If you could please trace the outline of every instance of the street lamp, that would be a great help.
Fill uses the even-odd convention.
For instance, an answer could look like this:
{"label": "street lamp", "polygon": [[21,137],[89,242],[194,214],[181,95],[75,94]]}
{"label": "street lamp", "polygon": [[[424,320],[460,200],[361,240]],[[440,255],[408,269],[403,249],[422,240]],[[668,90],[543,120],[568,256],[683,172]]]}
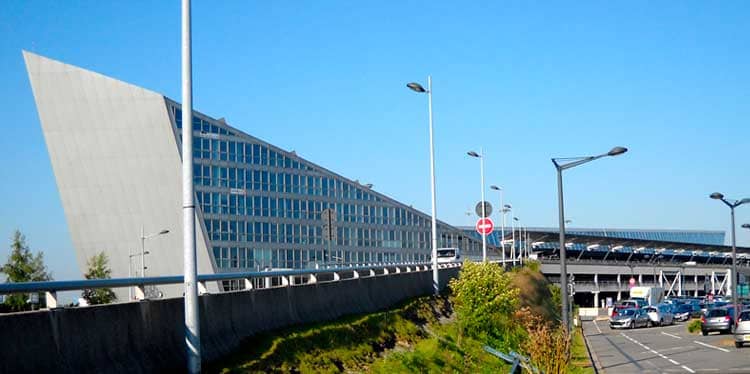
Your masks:
{"label": "street lamp", "polygon": [[495,185],[491,185],[490,188],[494,190],[499,191],[500,195],[500,199],[501,215],[502,215],[501,222],[501,236],[500,243],[502,250],[502,263],[505,267],[505,249],[503,241],[504,241],[505,217],[505,211],[503,199],[503,188]]}
{"label": "street lamp", "polygon": [[169,229],[164,229],[156,233],[148,235],[144,235],[144,228],[142,224],[141,229],[141,237],[140,235],[141,243],[141,270],[142,268],[141,277],[145,279],[145,272],[146,268],[145,263],[145,256],[148,252],[145,251],[145,240],[161,235],[169,233]]}
{"label": "street lamp", "polygon": [[739,200],[727,200],[722,193],[715,192],[710,195],[710,198],[721,201],[729,207],[731,212],[732,254],[732,295],[734,299],[734,307],[735,313],[740,313],[739,304],[739,296],[737,293],[737,282],[739,279],[736,266],[736,243],[735,220],[735,208],[746,203],[750,203],[750,198],[746,198]]}
{"label": "street lamp", "polygon": [[[482,218],[488,218],[485,209],[485,196],[484,173],[484,160],[485,156],[483,151],[480,147],[480,154],[474,151],[470,151],[466,153],[472,157],[479,158],[480,160],[481,189]],[[482,233],[483,262],[487,262],[486,253],[486,234]]]}
{"label": "street lamp", "polygon": [[750,229],[750,224],[746,223],[747,224],[742,224],[741,227],[746,229]]}
{"label": "street lamp", "polygon": [[[141,254],[137,253],[133,254],[129,254],[129,259],[128,278],[132,278],[132,260],[134,257],[141,256]],[[129,287],[129,300],[133,300],[133,296],[132,287],[133,286]],[[144,254],[150,254],[150,252],[145,250]]]}
{"label": "street lamp", "polygon": [[433,290],[435,295],[439,295],[439,277],[437,257],[437,248],[438,244],[437,233],[436,208],[436,193],[435,170],[434,144],[433,125],[432,99],[431,76],[427,76],[427,80],[428,88],[426,89],[418,83],[411,82],[406,86],[417,93],[426,93],[428,97],[429,128],[430,148],[430,162],[431,184],[431,194],[432,216],[431,222],[432,226],[432,255],[433,277]]}
{"label": "street lamp", "polygon": [[[519,255],[520,253],[520,247],[521,249],[520,243],[522,240],[521,235],[521,231],[520,220],[518,217],[514,217],[512,218],[515,224],[514,231],[513,250],[514,256],[513,265],[515,266],[516,261],[514,260],[518,259],[521,264],[523,262],[522,261]],[[520,245],[516,246],[516,239],[514,238],[517,238]],[[515,234],[516,229],[518,232],[517,237]],[[516,248],[516,247],[518,247],[518,252]]]}
{"label": "street lamp", "polygon": [[559,239],[561,270],[562,304],[562,322],[566,330],[569,330],[568,305],[567,278],[566,259],[565,236],[565,223],[562,174],[563,170],[569,169],[600,158],[608,156],[616,156],[627,152],[627,148],[617,146],[613,148],[607,153],[596,156],[565,158],[552,158],[552,163],[556,166],[558,177],[558,192],[559,214]]}

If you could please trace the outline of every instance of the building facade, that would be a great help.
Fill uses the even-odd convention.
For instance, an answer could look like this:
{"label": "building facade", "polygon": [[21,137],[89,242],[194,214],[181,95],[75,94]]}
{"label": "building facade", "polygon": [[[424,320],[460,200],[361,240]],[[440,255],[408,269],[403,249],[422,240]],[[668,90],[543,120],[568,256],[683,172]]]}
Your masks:
{"label": "building facade", "polygon": [[[181,144],[181,107],[178,103],[157,93],[80,68],[24,51],[24,56],[42,127],[80,269],[84,272],[87,259],[102,251],[109,255],[114,277],[133,275],[170,275],[182,273]],[[225,121],[194,111],[191,124],[194,137],[193,155],[199,273],[315,267],[324,264],[354,264],[429,260],[431,249],[431,217],[375,191],[371,187],[346,178],[230,126]],[[438,222],[439,246],[461,247],[465,253],[481,253],[481,242],[471,238],[458,228]],[[326,240],[323,211],[333,211],[332,241]],[[154,236],[146,234],[169,229],[169,234]],[[181,292],[175,287],[168,295]]]}

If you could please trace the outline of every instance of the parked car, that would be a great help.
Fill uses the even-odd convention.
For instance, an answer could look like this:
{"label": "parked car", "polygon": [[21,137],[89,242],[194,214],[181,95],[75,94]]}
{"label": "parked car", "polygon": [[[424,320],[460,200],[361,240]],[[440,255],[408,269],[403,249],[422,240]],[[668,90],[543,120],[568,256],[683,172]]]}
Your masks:
{"label": "parked car", "polygon": [[746,343],[750,343],[750,311],[746,310],[740,313],[737,319],[737,323],[735,329],[734,335],[735,341],[735,347],[740,348]]}
{"label": "parked car", "polygon": [[625,328],[646,327],[650,325],[650,321],[645,309],[639,309],[629,308],[620,310],[617,315],[610,318],[610,329],[621,328]]}
{"label": "parked car", "polygon": [[650,320],[650,325],[655,325],[660,326],[665,325],[669,325],[673,324],[673,315],[670,306],[666,304],[660,304],[655,306],[649,306],[645,308]]}
{"label": "parked car", "polygon": [[710,332],[714,331],[733,333],[735,332],[734,311],[732,307],[725,307],[721,308],[708,309],[705,314],[701,318],[701,327],[702,335],[706,335]]}
{"label": "parked car", "polygon": [[[686,321],[692,317],[695,310],[693,304],[682,304],[677,306],[677,308],[674,314],[674,319],[678,321]],[[700,308],[697,308],[697,311],[700,312]]]}

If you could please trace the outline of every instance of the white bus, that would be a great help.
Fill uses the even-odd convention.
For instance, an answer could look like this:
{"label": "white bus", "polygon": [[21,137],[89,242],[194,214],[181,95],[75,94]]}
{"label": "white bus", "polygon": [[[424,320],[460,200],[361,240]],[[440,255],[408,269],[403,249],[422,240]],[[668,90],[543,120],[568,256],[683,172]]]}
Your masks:
{"label": "white bus", "polygon": [[437,248],[437,263],[448,263],[459,262],[461,261],[460,250],[459,248]]}

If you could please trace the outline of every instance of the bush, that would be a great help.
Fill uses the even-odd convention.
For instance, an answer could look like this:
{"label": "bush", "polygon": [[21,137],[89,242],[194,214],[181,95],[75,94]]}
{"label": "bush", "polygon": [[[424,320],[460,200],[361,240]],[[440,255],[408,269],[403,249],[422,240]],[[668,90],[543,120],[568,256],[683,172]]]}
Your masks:
{"label": "bush", "polygon": [[692,319],[687,325],[687,329],[689,333],[696,333],[700,332],[702,327],[701,320],[699,319]]}
{"label": "bush", "polygon": [[520,292],[518,288],[513,285],[511,276],[495,264],[466,262],[463,267],[458,278],[452,279],[450,285],[453,295],[454,306],[459,320],[459,337],[463,334],[491,344],[494,348],[502,350],[517,349],[525,338],[526,332],[521,325],[514,318],[520,303],[519,296]]}

